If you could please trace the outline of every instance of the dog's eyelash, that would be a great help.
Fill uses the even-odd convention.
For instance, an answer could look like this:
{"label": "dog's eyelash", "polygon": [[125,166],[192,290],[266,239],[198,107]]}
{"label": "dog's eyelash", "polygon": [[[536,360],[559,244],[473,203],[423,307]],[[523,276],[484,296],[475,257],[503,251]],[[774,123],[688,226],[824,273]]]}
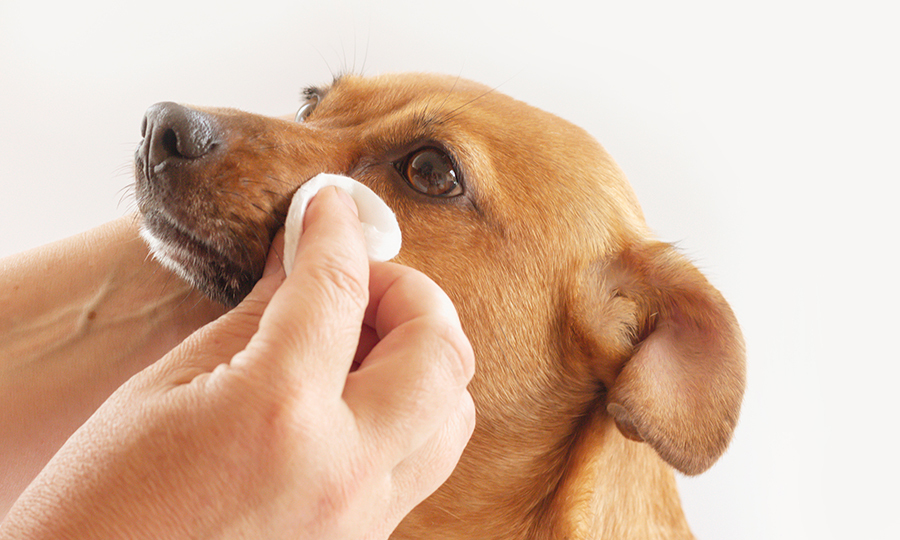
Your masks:
{"label": "dog's eyelash", "polygon": [[314,86],[310,86],[303,89],[301,93],[303,99],[307,100],[314,97],[321,97],[323,93],[319,87]]}

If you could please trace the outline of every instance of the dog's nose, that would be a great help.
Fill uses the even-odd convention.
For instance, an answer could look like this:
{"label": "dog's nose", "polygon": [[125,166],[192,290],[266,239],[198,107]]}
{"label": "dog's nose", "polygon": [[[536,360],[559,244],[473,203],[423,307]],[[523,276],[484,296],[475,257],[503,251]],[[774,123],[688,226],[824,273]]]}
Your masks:
{"label": "dog's nose", "polygon": [[141,133],[143,138],[141,150],[147,161],[147,166],[152,170],[169,160],[192,160],[205,156],[215,146],[214,131],[210,116],[205,113],[170,102],[162,102],[151,106],[147,111],[142,122]]}

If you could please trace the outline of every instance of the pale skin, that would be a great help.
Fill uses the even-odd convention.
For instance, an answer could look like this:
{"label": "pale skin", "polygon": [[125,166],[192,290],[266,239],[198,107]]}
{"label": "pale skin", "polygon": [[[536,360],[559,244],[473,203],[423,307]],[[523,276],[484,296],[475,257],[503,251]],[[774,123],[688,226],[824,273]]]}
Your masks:
{"label": "pale skin", "polygon": [[297,265],[288,277],[281,268],[282,235],[277,236],[262,278],[242,304],[225,314],[150,261],[131,220],[121,220],[82,235],[0,263],[0,324],[6,337],[0,345],[0,502],[8,512],[0,527],[0,539],[11,538],[386,538],[403,517],[448,478],[474,428],[474,406],[466,387],[474,371],[474,357],[449,298],[418,271],[388,263],[369,263],[352,199],[328,187],[312,200],[297,251]]}

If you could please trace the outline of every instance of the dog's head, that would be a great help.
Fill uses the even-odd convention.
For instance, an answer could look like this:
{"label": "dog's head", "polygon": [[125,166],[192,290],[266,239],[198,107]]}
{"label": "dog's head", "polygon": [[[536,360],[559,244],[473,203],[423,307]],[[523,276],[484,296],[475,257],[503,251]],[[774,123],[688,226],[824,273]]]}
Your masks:
{"label": "dog's head", "polygon": [[[618,167],[594,139],[574,125],[482,86],[450,77],[414,74],[364,78],[346,75],[327,87],[308,89],[307,103],[296,118],[273,119],[231,110],[193,109],[162,103],[149,110],[136,160],[138,206],[143,214],[145,234],[157,257],[210,296],[230,306],[240,301],[260,276],[271,239],[282,223],[293,191],[319,172],[343,173],[369,186],[394,209],[403,233],[403,249],[394,261],[423,270],[453,298],[477,356],[477,374],[470,387],[478,408],[477,430],[454,476],[420,511],[443,523],[464,522],[507,503],[508,512],[538,513],[571,478],[574,462],[590,463],[599,440],[619,435],[648,444],[670,465],[690,475],[705,470],[725,450],[736,422],[744,385],[743,345],[738,325],[725,300],[689,262],[649,233],[634,194]],[[459,515],[458,498],[465,498],[472,515]],[[429,504],[447,509],[429,513]]]}

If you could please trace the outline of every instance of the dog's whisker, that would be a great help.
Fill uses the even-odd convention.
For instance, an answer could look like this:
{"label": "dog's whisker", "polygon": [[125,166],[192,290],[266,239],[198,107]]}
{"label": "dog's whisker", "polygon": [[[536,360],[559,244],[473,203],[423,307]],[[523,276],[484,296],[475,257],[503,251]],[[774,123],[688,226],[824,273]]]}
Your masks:
{"label": "dog's whisker", "polygon": [[136,207],[137,203],[135,191],[135,184],[133,183],[124,187],[119,190],[119,200],[117,204],[117,208],[121,208],[124,203],[126,206],[126,210],[132,210]]}
{"label": "dog's whisker", "polygon": [[352,73],[356,74],[356,65],[358,49],[357,38],[357,34],[355,26],[355,20],[353,23],[353,61],[351,69]]}
{"label": "dog's whisker", "polygon": [[282,178],[268,174],[264,176],[268,180],[275,182],[280,185],[285,186],[291,186],[294,184]]}
{"label": "dog's whisker", "polygon": [[133,163],[125,163],[113,169],[113,175],[118,177],[119,176],[132,176],[134,167]]}
{"label": "dog's whisker", "polygon": [[[264,240],[260,230],[257,228],[252,228],[248,230],[250,230],[257,240],[257,244],[261,246],[268,252],[271,248],[270,243],[271,245],[271,240]],[[280,257],[278,257],[280,262],[284,263],[282,262]],[[278,256],[276,252],[276,257]]]}
{"label": "dog's whisker", "polygon": [[325,65],[328,72],[332,75],[332,79],[336,78],[335,77],[335,73],[325,56],[321,51],[316,45],[310,43],[310,47],[312,47],[316,52]]}
{"label": "dog's whisker", "polygon": [[253,201],[250,201],[251,206],[255,208],[260,211],[260,213],[266,215],[270,214],[270,210],[265,208],[259,204]]}
{"label": "dog's whisker", "polygon": [[444,99],[438,107],[438,111],[439,110],[443,109],[446,104],[447,100],[452,96],[458,84],[461,79],[463,70],[464,69],[464,65],[460,69],[460,70],[453,84],[446,94]]}
{"label": "dog's whisker", "polygon": [[518,76],[518,72],[504,81],[479,95],[464,103],[455,109],[452,110],[438,120],[438,123],[442,124],[451,120],[457,116],[468,107],[487,96],[496,92],[503,86],[513,79]]}
{"label": "dog's whisker", "polygon": [[[253,267],[255,261],[251,249],[246,242],[235,242],[233,241],[228,243],[232,249],[237,249],[238,263],[245,268]],[[235,212],[231,212],[229,216],[229,222],[235,231],[248,231],[255,234],[255,229],[250,221],[241,215]]]}
{"label": "dog's whisker", "polygon": [[278,150],[288,148],[297,143],[282,143],[280,144],[274,144],[266,146],[251,146],[252,150],[263,151],[271,151]]}
{"label": "dog's whisker", "polygon": [[368,29],[365,48],[363,61],[362,66],[359,73],[360,75],[364,75],[368,57],[370,45],[371,35],[371,21]]}

